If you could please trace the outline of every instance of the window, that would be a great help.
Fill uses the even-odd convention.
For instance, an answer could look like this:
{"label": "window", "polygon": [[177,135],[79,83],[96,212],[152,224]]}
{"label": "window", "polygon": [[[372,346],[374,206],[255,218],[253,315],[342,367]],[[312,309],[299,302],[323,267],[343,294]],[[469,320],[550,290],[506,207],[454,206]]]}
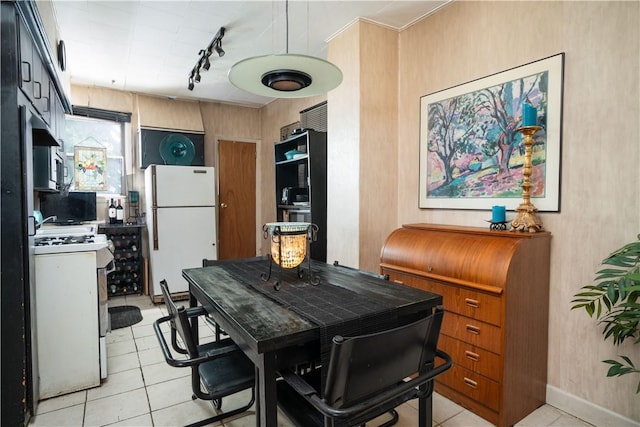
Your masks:
{"label": "window", "polygon": [[[96,193],[108,195],[110,194],[121,195],[125,189],[123,183],[125,174],[124,159],[126,137],[129,127],[128,123],[114,116],[116,120],[110,120],[107,114],[103,114],[106,118],[85,117],[75,115],[66,117],[66,134],[64,140],[65,168],[65,185],[69,185],[69,191],[78,190],[75,180],[76,173],[76,167],[83,167],[75,164],[76,147],[89,150],[101,149],[106,151],[106,167],[103,175],[106,179],[105,189],[99,190],[95,188]],[[81,109],[74,106],[74,112]]]}

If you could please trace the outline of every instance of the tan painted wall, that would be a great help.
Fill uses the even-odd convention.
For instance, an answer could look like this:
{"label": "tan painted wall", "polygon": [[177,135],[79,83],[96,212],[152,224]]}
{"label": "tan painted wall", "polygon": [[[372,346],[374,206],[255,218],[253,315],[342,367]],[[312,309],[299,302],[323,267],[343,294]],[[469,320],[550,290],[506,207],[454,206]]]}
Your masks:
{"label": "tan painted wall", "polygon": [[561,186],[561,212],[540,214],[545,226],[552,234],[549,352],[548,385],[640,422],[640,398],[635,393],[638,375],[612,379],[606,378],[606,366],[600,361],[621,354],[633,355],[640,362],[640,346],[628,344],[617,350],[602,338],[600,327],[583,312],[570,311],[570,300],[579,287],[592,281],[601,259],[624,243],[633,239],[640,230],[640,140],[637,132],[640,115],[640,2],[455,2],[400,34],[398,162],[398,223],[427,222],[485,227],[489,211],[420,210],[417,206],[419,138],[419,97],[443,89],[561,52],[566,52],[565,62]]}
{"label": "tan painted wall", "polygon": [[396,228],[397,220],[397,179],[398,165],[396,161],[398,148],[396,141],[398,129],[398,115],[397,111],[398,93],[398,32],[364,22],[360,22],[360,29],[360,117],[360,188],[359,192],[360,204],[360,259],[359,268],[374,272],[379,272],[379,263],[380,249],[390,232]]}
{"label": "tan painted wall", "polygon": [[328,94],[329,116],[328,149],[328,261],[337,260],[341,263],[378,273],[380,249],[387,236],[397,225],[397,139],[398,121],[397,111],[398,65],[398,32],[362,21],[352,25],[331,41],[328,58],[342,69],[344,83]]}
{"label": "tan painted wall", "polygon": [[122,112],[134,112],[134,94],[127,92],[96,87],[92,87],[73,85],[71,88],[70,98],[72,105],[76,105]]}
{"label": "tan painted wall", "polygon": [[328,128],[327,161],[327,262],[339,261],[343,265],[355,267],[359,266],[360,232],[359,209],[360,199],[359,195],[360,177],[360,62],[360,37],[359,24],[351,26],[331,41],[328,47],[328,59],[339,67],[343,74],[343,83],[328,94]]}
{"label": "tan painted wall", "polygon": [[261,141],[261,114],[259,109],[249,108],[216,103],[205,102],[201,102],[200,106],[205,134],[205,163],[208,165],[216,165],[216,140],[221,139]]}
{"label": "tan painted wall", "polygon": [[199,102],[193,101],[174,100],[166,98],[141,95],[137,95],[139,123],[140,127],[149,127],[188,131],[203,132],[204,130],[202,115],[200,109]]}

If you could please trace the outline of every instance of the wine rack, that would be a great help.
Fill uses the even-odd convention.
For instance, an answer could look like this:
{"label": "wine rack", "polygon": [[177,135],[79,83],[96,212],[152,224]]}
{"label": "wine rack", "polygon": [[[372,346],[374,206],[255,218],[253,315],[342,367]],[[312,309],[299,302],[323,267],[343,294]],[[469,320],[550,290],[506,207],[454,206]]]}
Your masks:
{"label": "wine rack", "polygon": [[144,264],[141,249],[141,231],[144,226],[132,224],[103,224],[99,226],[99,232],[105,234],[109,240],[113,243],[114,251],[114,262],[115,270],[111,272],[107,275],[107,287],[109,297],[125,295],[142,294],[144,285]]}

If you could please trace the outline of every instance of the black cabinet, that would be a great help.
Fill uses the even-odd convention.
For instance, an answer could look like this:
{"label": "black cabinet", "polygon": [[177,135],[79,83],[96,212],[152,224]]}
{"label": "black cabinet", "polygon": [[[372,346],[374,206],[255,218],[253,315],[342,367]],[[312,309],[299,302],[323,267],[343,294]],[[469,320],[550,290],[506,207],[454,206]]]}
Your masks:
{"label": "black cabinet", "polygon": [[326,132],[307,130],[275,144],[275,164],[277,220],[287,222],[310,222],[318,226],[317,240],[311,244],[311,257],[316,260],[326,262],[326,208],[327,204],[326,165],[327,156],[326,143]]}
{"label": "black cabinet", "polygon": [[110,297],[123,295],[142,294],[144,282],[144,262],[141,250],[141,231],[144,226],[132,224],[103,224],[99,226],[99,232],[105,234],[108,239],[112,241],[114,248],[114,267],[116,268],[107,275],[107,282],[108,294]]}
{"label": "black cabinet", "polygon": [[33,123],[38,132],[34,140],[34,146],[55,146],[62,145],[61,142],[64,129],[64,116],[65,112],[60,95],[57,90],[50,71],[41,56],[25,24],[19,21],[19,51],[20,55],[19,78],[18,82],[21,90],[39,114]]}
{"label": "black cabinet", "polygon": [[[41,57],[50,57],[48,43],[35,2],[29,1],[1,1],[0,6],[0,24],[2,47],[0,51],[0,78],[2,89],[2,101],[0,109],[0,180],[2,184],[2,207],[0,211],[2,224],[1,259],[2,283],[1,291],[2,355],[2,406],[2,425],[27,426],[36,411],[38,399],[38,350],[35,325],[35,307],[32,303],[35,295],[34,256],[33,252],[35,227],[34,216],[33,147],[60,145],[47,131],[47,119],[34,100],[34,55],[38,58],[40,68],[38,80],[42,85],[42,73],[47,74],[46,93],[39,93],[42,101],[42,95],[51,97],[51,81],[58,81],[54,71],[46,68],[51,61],[42,61]],[[63,120],[65,108],[70,112],[71,105],[61,89],[56,94]]]}

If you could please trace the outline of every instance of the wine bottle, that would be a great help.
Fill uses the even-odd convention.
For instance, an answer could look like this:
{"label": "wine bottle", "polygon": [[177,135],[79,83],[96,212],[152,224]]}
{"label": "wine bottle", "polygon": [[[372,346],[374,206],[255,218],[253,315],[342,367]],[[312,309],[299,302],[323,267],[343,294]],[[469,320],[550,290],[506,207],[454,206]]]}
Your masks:
{"label": "wine bottle", "polygon": [[119,199],[118,198],[118,203],[116,209],[116,223],[122,224],[123,222],[124,214],[124,210],[121,204],[121,200]]}
{"label": "wine bottle", "polygon": [[116,207],[114,203],[113,199],[110,199],[110,203],[108,207],[108,213],[109,223],[111,224],[115,224],[116,222]]}

